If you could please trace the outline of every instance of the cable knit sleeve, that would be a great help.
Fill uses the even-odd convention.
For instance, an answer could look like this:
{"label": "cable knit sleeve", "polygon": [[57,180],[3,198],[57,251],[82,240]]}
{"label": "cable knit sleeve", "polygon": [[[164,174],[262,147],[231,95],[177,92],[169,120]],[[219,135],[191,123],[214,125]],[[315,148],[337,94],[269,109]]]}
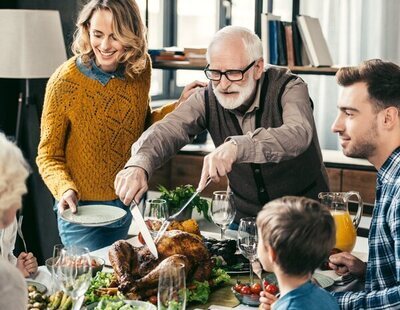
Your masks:
{"label": "cable knit sleeve", "polygon": [[38,155],[36,160],[41,176],[54,197],[59,200],[64,192],[69,189],[73,189],[80,194],[68,170],[65,155],[66,142],[69,128],[69,123],[67,115],[68,103],[69,102],[67,93],[62,93],[63,84],[62,67],[53,74],[49,80],[47,85],[41,121],[41,135],[38,150]]}

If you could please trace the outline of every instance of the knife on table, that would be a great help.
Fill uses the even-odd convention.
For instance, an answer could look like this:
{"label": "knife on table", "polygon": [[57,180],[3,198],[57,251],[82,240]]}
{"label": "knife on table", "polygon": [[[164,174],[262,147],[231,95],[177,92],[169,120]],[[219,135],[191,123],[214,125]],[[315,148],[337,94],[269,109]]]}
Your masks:
{"label": "knife on table", "polygon": [[139,209],[135,201],[134,200],[131,202],[130,209],[133,217],[138,227],[138,228],[142,235],[144,240],[150,251],[157,260],[158,258],[158,252],[154,241],[147,226]]}

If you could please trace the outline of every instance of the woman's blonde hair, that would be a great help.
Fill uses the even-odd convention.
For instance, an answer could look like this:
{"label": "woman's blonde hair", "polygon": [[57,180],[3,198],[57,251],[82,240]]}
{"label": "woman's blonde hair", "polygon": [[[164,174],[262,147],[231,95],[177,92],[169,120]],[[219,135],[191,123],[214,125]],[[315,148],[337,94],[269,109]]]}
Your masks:
{"label": "woman's blonde hair", "polygon": [[3,213],[17,204],[21,206],[22,203],[21,198],[27,191],[25,183],[27,176],[28,178],[29,172],[28,165],[25,160],[20,149],[14,144],[6,138],[4,134],[0,132],[0,222],[3,217]]}
{"label": "woman's blonde hair", "polygon": [[94,52],[90,43],[90,36],[89,31],[90,21],[95,11],[100,10],[107,10],[111,12],[113,17],[113,29],[115,37],[124,47],[125,52],[119,57],[118,62],[125,65],[125,75],[131,78],[140,73],[146,68],[148,59],[146,54],[147,49],[146,32],[140,15],[140,11],[138,6],[134,0],[92,0],[84,6],[79,15],[76,24],[77,28],[74,34],[74,40],[72,44],[72,50],[75,55],[80,55],[84,64],[89,66],[91,61],[94,57]]}

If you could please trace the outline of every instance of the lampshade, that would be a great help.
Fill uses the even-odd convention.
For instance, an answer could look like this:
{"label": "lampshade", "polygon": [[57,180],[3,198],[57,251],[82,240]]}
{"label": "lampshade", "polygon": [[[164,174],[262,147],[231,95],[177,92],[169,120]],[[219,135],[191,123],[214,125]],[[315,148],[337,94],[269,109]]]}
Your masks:
{"label": "lampshade", "polygon": [[58,11],[46,10],[21,10],[1,9],[0,14],[0,77],[5,78],[22,78],[26,79],[37,78],[45,78],[50,77],[57,67],[67,59],[62,30],[59,13]]}

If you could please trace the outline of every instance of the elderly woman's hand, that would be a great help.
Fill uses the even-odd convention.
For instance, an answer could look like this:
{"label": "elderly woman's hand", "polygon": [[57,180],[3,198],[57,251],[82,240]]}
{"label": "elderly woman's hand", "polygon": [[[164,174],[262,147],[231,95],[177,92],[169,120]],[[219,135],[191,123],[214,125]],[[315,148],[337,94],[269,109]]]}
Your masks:
{"label": "elderly woman's hand", "polygon": [[36,273],[38,269],[38,265],[36,257],[30,252],[29,253],[23,252],[21,252],[17,259],[17,268],[20,270],[24,277],[28,277],[31,275]]}

